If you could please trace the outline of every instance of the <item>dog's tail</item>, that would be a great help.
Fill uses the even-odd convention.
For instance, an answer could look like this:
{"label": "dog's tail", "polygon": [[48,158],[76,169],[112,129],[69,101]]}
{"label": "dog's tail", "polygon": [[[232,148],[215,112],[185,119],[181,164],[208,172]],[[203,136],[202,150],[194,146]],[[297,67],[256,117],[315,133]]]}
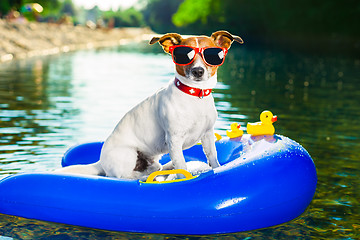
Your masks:
{"label": "dog's tail", "polygon": [[84,165],[75,165],[69,166],[59,169],[58,169],[53,172],[72,173],[86,175],[93,175],[104,176],[105,174],[104,170],[103,169],[99,163],[98,162],[96,163]]}

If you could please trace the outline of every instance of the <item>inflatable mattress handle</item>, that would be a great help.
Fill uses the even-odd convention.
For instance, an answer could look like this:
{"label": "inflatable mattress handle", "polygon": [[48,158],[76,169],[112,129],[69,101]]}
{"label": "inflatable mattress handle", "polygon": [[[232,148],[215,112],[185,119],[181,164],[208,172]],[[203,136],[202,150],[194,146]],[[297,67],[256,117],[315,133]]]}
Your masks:
{"label": "inflatable mattress handle", "polygon": [[[165,183],[176,182],[180,181],[189,180],[194,178],[191,174],[191,173],[183,169],[177,169],[173,170],[170,170],[158,171],[151,173],[145,182],[146,183]],[[154,180],[155,178],[155,177],[163,175],[169,175],[171,174],[181,174],[185,176],[185,179],[179,179],[175,180],[158,182]]]}

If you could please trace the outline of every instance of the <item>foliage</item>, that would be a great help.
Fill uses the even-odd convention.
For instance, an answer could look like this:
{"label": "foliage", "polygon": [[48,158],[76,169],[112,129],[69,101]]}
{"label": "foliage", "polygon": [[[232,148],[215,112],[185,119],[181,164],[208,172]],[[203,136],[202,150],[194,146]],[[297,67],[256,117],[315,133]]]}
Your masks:
{"label": "foliage", "polygon": [[[333,42],[333,44],[350,44],[360,49],[360,29],[357,25],[360,21],[360,0],[303,0],[299,1],[279,0],[151,0],[139,0],[138,6],[142,5],[143,9],[133,8],[102,12],[101,14],[105,20],[114,22],[114,27],[137,27],[148,26],[154,31],[159,33],[174,32],[180,32],[184,34],[209,34],[214,31],[224,29],[235,34],[242,36],[247,43],[275,43],[279,45],[287,42],[296,42],[299,46],[305,42],[310,43],[314,41],[323,42]],[[24,3],[37,2],[44,7],[44,12],[40,14],[45,18],[59,19],[64,12],[76,19],[77,14],[71,0],[0,0],[0,16],[5,14],[12,8],[19,9]]]}
{"label": "foliage", "polygon": [[34,2],[38,3],[44,8],[43,15],[46,15],[54,11],[58,11],[60,9],[61,5],[61,1],[59,0],[34,0],[21,0],[21,5],[23,5],[29,3],[34,3]]}
{"label": "foliage", "polygon": [[61,14],[65,14],[69,16],[73,16],[72,17],[76,16],[76,12],[73,2],[70,0],[65,0],[62,4],[61,10]]}
{"label": "foliage", "polygon": [[20,8],[22,4],[22,0],[0,0],[0,17],[5,15],[12,9],[20,9]]}
{"label": "foliage", "polygon": [[173,24],[172,19],[173,14],[177,11],[179,6],[184,0],[147,0],[146,5],[141,13],[143,14],[145,23],[153,30],[156,32],[163,33],[167,32],[174,31],[178,28]]}
{"label": "foliage", "polygon": [[142,13],[134,8],[133,7],[124,10],[118,9],[119,10],[115,12],[113,11],[107,11],[103,13],[103,16],[104,20],[109,21],[112,19],[114,20],[114,27],[143,27],[145,24]]}
{"label": "foliage", "polygon": [[279,0],[173,0],[147,0],[147,4],[143,11],[145,22],[153,30],[158,33],[173,32],[179,32],[183,34],[209,34],[214,31],[222,29],[241,36],[247,44],[256,46],[268,44],[275,46],[286,46],[305,50],[309,49],[316,50],[320,47],[325,49],[338,48],[345,46],[355,49],[360,50],[360,29],[357,25],[360,21],[360,0],[303,0],[299,1]]}
{"label": "foliage", "polygon": [[193,23],[199,20],[203,23],[201,24],[206,24],[207,22],[207,17],[212,13],[211,4],[211,3],[215,1],[209,0],[199,0],[195,1],[189,0],[185,0],[179,7],[178,12],[173,15],[172,19],[173,23],[177,26],[182,26],[186,25],[190,23]]}
{"label": "foliage", "polygon": [[281,0],[219,0],[196,0],[198,1],[185,0],[180,6],[173,18],[174,23],[178,26],[186,28],[191,28],[196,24],[206,29],[213,28],[215,23],[216,27],[222,27],[236,32],[240,32],[260,38],[269,35],[294,35],[323,36],[335,35],[360,36],[360,29],[356,26],[360,19],[360,2],[356,0],[320,0],[316,1],[310,0],[295,1]]}
{"label": "foliage", "polygon": [[44,9],[42,15],[47,15],[55,11],[59,11],[59,10],[61,6],[61,1],[59,0],[35,0],[37,1],[31,0],[0,0],[0,16],[5,15],[12,9],[19,11],[21,10],[21,6],[28,3],[33,3],[35,2],[40,4]]}
{"label": "foliage", "polygon": [[3,15],[7,14],[10,9],[11,9],[12,5],[11,6],[10,1],[2,0],[4,1],[0,1],[0,18]]}

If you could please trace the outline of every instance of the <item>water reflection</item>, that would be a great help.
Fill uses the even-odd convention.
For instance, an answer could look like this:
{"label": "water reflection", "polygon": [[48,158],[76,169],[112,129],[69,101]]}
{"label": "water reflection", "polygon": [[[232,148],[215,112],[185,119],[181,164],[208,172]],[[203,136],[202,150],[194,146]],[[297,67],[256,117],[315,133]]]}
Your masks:
{"label": "water reflection", "polygon": [[147,96],[154,92],[170,79],[172,67],[165,56],[148,55],[124,52],[120,55],[113,49],[100,51],[84,51],[57,57],[40,58],[9,63],[0,66],[0,97],[1,107],[0,120],[2,124],[0,131],[1,137],[0,144],[0,163],[2,167],[1,175],[13,174],[22,171],[47,170],[59,167],[59,160],[65,149],[77,142],[105,139],[124,113]]}
{"label": "water reflection", "polygon": [[[316,196],[307,212],[292,222],[268,229],[243,233],[209,237],[212,239],[253,239],[266,237],[270,239],[307,239],[312,238],[335,239],[344,238],[355,239],[359,238],[359,191],[360,148],[359,144],[360,128],[358,121],[360,114],[360,89],[358,85],[360,73],[360,59],[305,56],[279,52],[250,50],[243,47],[231,49],[224,64],[219,71],[219,83],[214,93],[219,116],[216,126],[216,131],[225,136],[231,122],[239,122],[244,130],[247,122],[258,122],[260,111],[268,109],[278,116],[278,120],[274,125],[277,133],[285,135],[298,141],[310,152],[316,163],[319,178]],[[124,113],[136,104],[168,82],[173,73],[173,64],[170,57],[162,53],[161,49],[154,46],[148,48],[145,44],[133,46],[79,52],[50,57],[11,62],[0,65],[0,176],[27,171],[40,171],[53,169],[60,166],[60,158],[68,147],[79,142],[102,140],[106,138]],[[78,236],[91,236],[96,238],[117,237],[136,239],[140,237],[162,239],[167,236],[118,233],[112,233],[22,219],[0,215],[0,235],[9,235],[20,238],[45,237],[53,235],[54,231],[64,237],[74,239]],[[182,238],[173,236],[174,240]]]}
{"label": "water reflection", "polygon": [[70,77],[66,78],[62,78],[60,82],[55,82],[49,75],[56,64],[47,62],[45,59],[35,59],[31,61],[21,61],[5,64],[0,66],[0,99],[1,105],[0,120],[2,125],[0,129],[1,138],[0,143],[0,161],[3,175],[16,173],[22,171],[44,170],[49,169],[49,165],[46,161],[52,158],[57,151],[54,147],[63,146],[63,141],[72,138],[61,130],[65,129],[64,122],[69,116],[68,112],[71,112],[71,108],[58,108],[58,101],[53,99],[60,95],[69,96]]}
{"label": "water reflection", "polygon": [[357,122],[360,117],[359,105],[360,95],[359,81],[360,71],[360,61],[357,59],[313,57],[272,52],[267,53],[252,51],[241,51],[231,56],[220,75],[223,82],[231,87],[223,94],[231,105],[231,110],[224,111],[230,116],[237,111],[245,115],[250,120],[256,119],[260,111],[264,109],[270,109],[279,116],[279,121],[274,124],[277,133],[281,133],[299,141],[310,152],[314,159],[318,170],[318,191],[307,215],[303,216],[304,223],[311,228],[313,236],[320,236],[328,238],[345,238],[356,239],[360,235],[356,232],[359,227],[356,218],[359,219],[359,194],[360,153],[359,147],[360,126]]}

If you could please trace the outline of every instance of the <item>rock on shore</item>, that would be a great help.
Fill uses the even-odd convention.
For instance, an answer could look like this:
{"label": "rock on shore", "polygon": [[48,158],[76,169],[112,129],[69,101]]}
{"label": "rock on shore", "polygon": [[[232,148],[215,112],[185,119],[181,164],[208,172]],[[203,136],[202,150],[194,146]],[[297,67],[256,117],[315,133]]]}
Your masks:
{"label": "rock on shore", "polygon": [[119,45],[131,41],[137,41],[148,40],[153,32],[146,28],[132,28],[110,29],[93,29],[83,26],[77,26],[62,24],[63,25],[44,23],[38,23],[34,22],[24,23],[9,22],[5,20],[0,19],[0,62],[8,61],[17,58],[24,58],[39,55],[47,55],[87,48],[92,48]]}

